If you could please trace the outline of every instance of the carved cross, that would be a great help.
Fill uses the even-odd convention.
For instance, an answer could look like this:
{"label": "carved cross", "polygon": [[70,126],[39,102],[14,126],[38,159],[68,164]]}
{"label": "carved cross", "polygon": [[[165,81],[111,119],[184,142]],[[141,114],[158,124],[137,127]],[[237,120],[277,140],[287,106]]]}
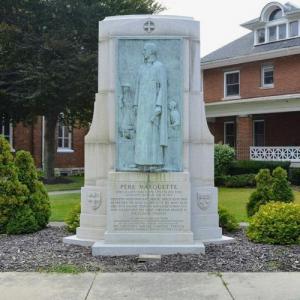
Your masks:
{"label": "carved cross", "polygon": [[144,30],[148,33],[150,33],[155,30],[155,24],[151,21],[150,20],[144,23]]}

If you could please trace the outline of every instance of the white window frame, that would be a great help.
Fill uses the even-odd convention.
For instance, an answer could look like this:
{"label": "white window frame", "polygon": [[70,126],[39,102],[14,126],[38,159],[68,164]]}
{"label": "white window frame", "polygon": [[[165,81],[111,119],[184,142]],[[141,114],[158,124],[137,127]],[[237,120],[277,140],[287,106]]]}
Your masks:
{"label": "white window frame", "polygon": [[[228,71],[224,72],[224,97],[225,101],[227,99],[240,99],[241,86],[240,83],[240,70],[236,70],[232,71]],[[239,88],[239,94],[235,95],[227,95],[227,85],[226,81],[227,75],[233,74],[237,73],[239,74],[239,82],[238,80]]]}
{"label": "white window frame", "polygon": [[[64,125],[62,121],[59,121],[57,127],[57,145],[59,145],[59,141],[61,138],[62,142],[62,147],[57,146],[57,152],[64,153],[73,153],[74,151],[72,148],[72,128],[69,126]],[[62,135],[60,138],[59,133],[59,129],[60,125],[62,128]],[[65,133],[65,127],[69,128],[68,129],[68,135],[66,138]],[[67,137],[68,143],[68,145],[64,145],[64,141]]]}
{"label": "white window frame", "polygon": [[[13,126],[11,122],[9,124],[9,136],[8,136],[9,143],[11,147],[11,151],[13,152],[15,151],[13,147]],[[3,133],[1,133],[4,137],[8,137],[6,136],[4,135],[5,127],[4,121],[2,121],[2,125],[0,122],[1,130],[2,128],[1,132]]]}
{"label": "white window frame", "polygon": [[[254,41],[254,46],[262,45],[264,44],[291,39],[298,38],[300,35],[300,19],[290,20],[288,20],[285,18],[281,19],[280,19],[272,21],[267,22],[267,23],[264,27],[260,27],[256,29],[255,28]],[[298,23],[298,35],[291,37],[290,34],[290,23],[294,22],[297,21]],[[272,41],[269,40],[269,27],[274,27],[272,26],[276,26],[276,40]],[[286,38],[279,39],[279,26],[285,24],[286,26]],[[265,29],[265,42],[261,43],[258,42],[258,31],[262,29]]]}
{"label": "white window frame", "polygon": [[253,146],[257,146],[255,144],[255,123],[259,123],[263,122],[264,124],[264,146],[265,144],[265,120],[263,119],[256,119],[258,120],[253,120],[253,141],[252,139]]}
{"label": "white window frame", "polygon": [[[261,67],[261,88],[274,88],[274,65],[272,64],[263,64]],[[265,84],[265,73],[267,70],[268,69],[269,69],[272,68],[273,74],[273,83],[271,84]]]}
{"label": "white window frame", "polygon": [[[226,143],[226,139],[227,133],[226,126],[227,124],[231,124],[235,125],[235,121],[225,121],[224,124],[224,144],[230,145]],[[234,149],[236,146],[236,131],[234,135],[235,140],[234,145]]]}

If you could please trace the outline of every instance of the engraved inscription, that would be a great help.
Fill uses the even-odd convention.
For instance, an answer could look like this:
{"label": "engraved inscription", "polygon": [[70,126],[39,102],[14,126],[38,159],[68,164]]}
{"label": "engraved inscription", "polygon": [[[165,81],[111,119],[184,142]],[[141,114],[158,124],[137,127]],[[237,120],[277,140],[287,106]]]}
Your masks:
{"label": "engraved inscription", "polygon": [[180,186],[180,184],[157,183],[151,184],[135,183],[123,184],[116,184],[114,192],[110,199],[110,207],[112,231],[119,232],[127,231],[132,232],[183,232],[188,230],[189,226],[189,204],[185,189]]}

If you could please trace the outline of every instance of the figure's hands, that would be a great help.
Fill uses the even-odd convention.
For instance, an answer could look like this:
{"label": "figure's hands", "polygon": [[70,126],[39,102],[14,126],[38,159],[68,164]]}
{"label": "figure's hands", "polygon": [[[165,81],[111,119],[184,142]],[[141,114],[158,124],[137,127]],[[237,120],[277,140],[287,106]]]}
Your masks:
{"label": "figure's hands", "polygon": [[161,113],[161,106],[156,106],[154,113],[154,114],[151,119],[151,121],[153,124],[155,120]]}

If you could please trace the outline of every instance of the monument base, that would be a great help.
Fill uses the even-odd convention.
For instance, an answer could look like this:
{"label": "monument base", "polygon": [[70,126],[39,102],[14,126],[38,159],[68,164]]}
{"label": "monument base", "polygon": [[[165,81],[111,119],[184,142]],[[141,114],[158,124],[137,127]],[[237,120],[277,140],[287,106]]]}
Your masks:
{"label": "monument base", "polygon": [[92,252],[93,256],[119,256],[126,255],[155,254],[164,255],[181,253],[179,254],[205,254],[205,248],[204,244],[200,241],[195,241],[191,244],[150,244],[152,245],[146,244],[107,244],[103,241],[97,241],[92,247]]}

